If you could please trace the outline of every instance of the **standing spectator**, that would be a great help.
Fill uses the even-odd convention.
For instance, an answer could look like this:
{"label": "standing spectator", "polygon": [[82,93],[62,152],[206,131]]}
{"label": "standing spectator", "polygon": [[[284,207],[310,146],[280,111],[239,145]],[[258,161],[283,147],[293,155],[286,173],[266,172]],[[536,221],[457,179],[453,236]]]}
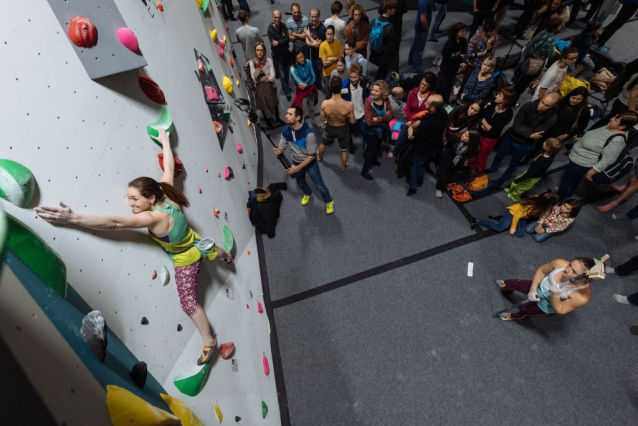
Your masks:
{"label": "standing spectator", "polygon": [[343,100],[341,95],[342,81],[339,77],[332,77],[328,84],[332,95],[330,99],[323,101],[321,108],[321,119],[326,123],[322,138],[322,142],[317,155],[317,160],[322,161],[326,147],[334,142],[334,139],[338,139],[339,147],[341,151],[341,171],[346,172],[348,165],[348,155],[349,125],[355,124],[355,117],[352,103]]}
{"label": "standing spectator", "polygon": [[[254,58],[249,61],[251,76],[255,84],[255,94],[256,106],[258,110],[262,111],[269,128],[273,129],[273,118],[278,123],[285,124],[279,117],[278,110],[278,98],[274,82],[275,78],[275,72],[272,60],[266,57],[266,49],[263,42],[257,42],[255,48]],[[239,11],[240,14],[245,11]]]}
{"label": "standing spectator", "polygon": [[[472,23],[470,27],[469,34],[470,40],[480,26],[484,25],[484,23],[489,21],[493,23],[494,19],[495,11],[496,11],[501,0],[473,0],[473,19]],[[494,31],[496,28],[494,25]]]}
{"label": "standing spectator", "polygon": [[305,30],[309,24],[309,19],[301,13],[300,7],[298,3],[293,3],[291,6],[291,10],[292,16],[286,20],[286,24],[291,42],[293,43],[293,48],[300,48],[306,58],[309,58],[309,52],[308,47],[306,44],[306,34]]}
{"label": "standing spectator", "polygon": [[558,61],[551,65],[543,75],[536,89],[532,98],[532,101],[542,98],[546,95],[553,92],[559,92],[560,87],[569,67],[574,65],[578,57],[578,50],[571,47],[569,47],[562,50]]}
{"label": "standing spectator", "polygon": [[496,65],[496,60],[493,58],[485,58],[480,67],[475,69],[468,79],[459,98],[459,103],[473,102],[478,100],[491,99],[492,93],[496,87],[498,72],[494,74],[494,69]]}
{"label": "standing spectator", "polygon": [[393,119],[392,108],[388,95],[389,95],[387,83],[381,79],[373,83],[371,87],[370,95],[366,100],[364,105],[365,117],[363,124],[364,139],[366,142],[364,149],[364,162],[361,174],[366,180],[372,180],[373,178],[369,173],[369,169],[373,166],[379,166],[381,165],[377,158],[380,146],[383,140],[388,136],[389,132],[388,123]]}
{"label": "standing spectator", "polygon": [[389,72],[397,67],[398,63],[398,48],[399,40],[394,28],[390,21],[390,19],[396,11],[397,5],[396,0],[386,0],[379,8],[380,16],[375,19],[370,31],[370,45],[371,49],[370,56],[370,62],[377,65],[378,69],[373,80],[384,80]]}
{"label": "standing spectator", "polygon": [[271,47],[273,63],[276,73],[279,77],[283,90],[288,101],[291,102],[291,90],[289,85],[290,69],[290,56],[289,45],[290,41],[289,36],[288,29],[281,21],[281,13],[278,9],[272,12],[273,23],[269,25],[267,32],[268,36],[271,41]]}
{"label": "standing spectator", "polygon": [[553,92],[538,100],[527,103],[521,106],[514,119],[513,125],[509,130],[502,142],[490,167],[491,172],[496,172],[505,156],[513,152],[510,163],[508,167],[500,178],[495,182],[495,186],[499,187],[506,181],[510,179],[517,168],[521,159],[532,149],[535,141],[543,137],[544,132],[548,130],[556,121],[556,114],[555,107],[560,97],[559,93]]}
{"label": "standing spectator", "polygon": [[450,118],[448,123],[446,136],[452,136],[456,134],[460,134],[467,130],[476,130],[479,126],[482,120],[482,112],[483,104],[482,100],[477,102],[469,102],[458,109]]}
{"label": "standing spectator", "polygon": [[336,76],[340,78],[342,83],[345,79],[347,79],[349,75],[348,68],[346,65],[345,59],[342,57],[337,58],[336,67],[331,73],[330,78],[331,79]]}
{"label": "standing spectator", "polygon": [[280,141],[277,147],[273,147],[273,151],[278,155],[284,152],[287,146],[291,145],[291,155],[293,164],[286,172],[294,177],[299,187],[304,193],[301,203],[304,206],[308,204],[312,195],[312,190],[306,181],[305,176],[307,173],[315,186],[322,196],[323,200],[326,204],[326,212],[328,215],[334,213],[334,202],[322,178],[318,162],[316,157],[317,149],[317,144],[315,135],[312,129],[303,118],[303,112],[298,106],[292,106],[287,110],[286,119],[287,125],[283,128]]}
{"label": "standing spectator", "polygon": [[363,6],[356,4],[352,10],[352,21],[347,24],[344,30],[344,37],[346,42],[354,43],[355,47],[355,52],[362,55],[365,58],[367,58],[367,46],[369,41],[370,25],[361,19],[366,16]]}
{"label": "standing spectator", "polygon": [[576,64],[576,69],[569,74],[575,77],[579,75],[580,73],[594,70],[595,65],[588,52],[589,50],[598,38],[602,27],[602,23],[594,21],[589,23],[585,29],[577,36],[576,36],[572,42],[571,47],[579,49],[579,55]]}
{"label": "standing spectator", "polygon": [[434,90],[436,83],[436,79],[433,73],[427,72],[422,75],[419,86],[411,90],[408,94],[405,110],[408,126],[412,124],[414,115],[418,113],[426,110],[427,101],[431,96],[435,94]]}
{"label": "standing spectator", "polygon": [[417,193],[417,188],[423,185],[426,160],[435,158],[443,145],[443,140],[448,120],[448,115],[443,106],[443,100],[441,96],[436,94],[429,97],[426,103],[426,108],[427,114],[414,124],[417,126],[408,128],[408,139],[412,140],[414,145],[414,152],[412,158],[412,165],[410,169],[409,180],[409,188],[406,195],[411,196]]}
{"label": "standing spectator", "polygon": [[613,104],[610,112],[607,116],[601,119],[590,128],[591,130],[603,127],[607,125],[612,117],[616,116],[619,113],[626,111],[636,111],[638,104],[638,72],[630,77],[623,87],[621,92]]}
{"label": "standing spectator", "polygon": [[348,70],[353,63],[359,63],[362,67],[364,77],[367,74],[367,66],[368,62],[366,58],[361,54],[356,52],[355,47],[355,43],[351,41],[347,41],[344,47],[344,50],[345,56],[344,56],[346,67]]}
{"label": "standing spectator", "polygon": [[318,93],[315,84],[316,79],[312,65],[309,60],[305,59],[303,52],[300,48],[295,48],[293,52],[295,60],[290,70],[292,78],[296,85],[296,93],[291,105],[303,109],[303,102],[307,103],[306,111],[308,112],[309,120],[319,127],[322,124],[314,121],[314,107],[318,100]]}
{"label": "standing spectator", "polygon": [[424,51],[428,36],[429,30],[429,25],[431,21],[431,9],[430,5],[433,0],[419,0],[417,12],[414,27],[415,32],[414,36],[414,40],[409,53],[408,64],[412,66],[412,71],[417,74],[422,73],[421,67]]}
{"label": "standing spectator", "polygon": [[476,170],[476,175],[482,175],[486,167],[486,163],[489,156],[493,150],[503,130],[510,122],[513,116],[512,106],[516,103],[517,98],[515,93],[510,87],[503,87],[497,94],[493,102],[489,102],[485,107],[483,111],[483,117],[480,124],[479,129],[481,133],[481,145],[476,160],[470,161],[469,166]]}
{"label": "standing spectator", "polygon": [[236,31],[236,35],[242,46],[246,60],[248,61],[254,58],[255,52],[255,47],[258,42],[263,43],[263,39],[258,28],[249,25],[250,19],[247,12],[241,9],[238,13],[238,17],[242,25]]}
{"label": "standing spectator", "polygon": [[463,82],[464,84],[472,73],[474,69],[479,67],[484,59],[494,57],[494,56],[498,42],[498,36],[495,31],[495,26],[493,21],[485,21],[482,28],[482,31],[478,32],[471,37],[467,50],[466,65]]}
{"label": "standing spectator", "polygon": [[434,19],[434,23],[430,26],[429,40],[433,42],[438,42],[438,39],[436,38],[436,34],[439,30],[442,23],[445,18],[447,11],[447,6],[448,0],[435,0],[435,6],[436,14]]}
{"label": "standing spectator", "polygon": [[569,163],[563,174],[557,191],[561,201],[571,197],[579,185],[583,177],[591,182],[594,175],[603,171],[610,165],[614,163],[626,145],[626,138],[628,129],[638,124],[638,113],[631,111],[626,111],[613,117],[606,127],[588,131],[573,147],[569,156]]}
{"label": "standing spectator", "polygon": [[239,5],[241,10],[245,11],[249,16],[251,12],[251,11],[249,6],[247,0],[238,0]]}
{"label": "standing spectator", "polygon": [[514,2],[514,0],[501,0],[498,5],[496,11],[494,19],[495,23],[496,30],[497,34],[501,25],[511,6]]}
{"label": "standing spectator", "polygon": [[545,30],[550,21],[555,18],[561,18],[561,25],[557,32],[560,32],[564,27],[569,19],[570,14],[569,6],[563,4],[562,0],[551,0],[549,4],[545,4],[538,10],[534,13],[534,19],[537,20],[537,24],[532,29],[527,36],[528,41],[529,40],[533,39],[535,35]]}
{"label": "standing spectator", "polygon": [[605,45],[617,31],[631,18],[635,15],[638,10],[638,0],[618,0],[623,5],[616,17],[610,24],[606,26],[604,31],[598,39],[597,44],[593,48],[603,53],[609,50]]}
{"label": "standing spectator", "polygon": [[390,20],[394,27],[396,33],[398,37],[397,49],[399,48],[402,35],[403,15],[407,13],[408,8],[407,7],[407,0],[397,0],[397,8],[395,13],[390,19]]}
{"label": "standing spectator", "polygon": [[533,188],[543,177],[553,162],[556,156],[562,148],[562,144],[557,138],[548,138],[543,144],[541,153],[533,159],[528,169],[523,173],[515,178],[509,187],[505,189],[508,198],[514,202],[519,202],[522,195]]}
{"label": "standing spectator", "polygon": [[467,160],[475,158],[480,148],[480,133],[476,130],[465,130],[458,137],[456,134],[448,138],[438,164],[437,179],[435,193],[436,197],[442,198],[442,191],[457,171],[459,171]]}
{"label": "standing spectator", "polygon": [[450,95],[460,66],[466,56],[467,48],[467,41],[465,37],[467,26],[463,23],[458,22],[450,30],[448,39],[443,47],[442,56],[439,72],[437,79],[436,93],[440,94],[443,98],[445,103],[448,104]]}
{"label": "standing spectator", "polygon": [[519,17],[514,31],[517,39],[525,39],[524,34],[528,26],[537,10],[542,6],[543,0],[525,0],[524,3],[524,11]]}
{"label": "standing spectator", "polygon": [[343,6],[341,2],[335,1],[331,6],[331,10],[332,16],[324,21],[324,25],[326,28],[331,25],[335,28],[335,39],[339,41],[343,47],[345,42],[344,37],[344,31],[346,24],[339,16],[343,10]]}
{"label": "standing spectator", "polygon": [[526,234],[531,234],[536,242],[541,243],[560,233],[564,232],[568,227],[572,225],[581,208],[579,201],[574,199],[570,199],[562,203],[554,205],[550,210],[541,215],[538,221],[528,223],[526,230]]}
{"label": "standing spectator", "polygon": [[323,62],[319,55],[320,46],[326,39],[326,28],[320,20],[320,10],[315,7],[310,11],[310,23],[305,30],[306,36],[306,44],[309,49],[309,59],[313,67],[316,78],[315,84],[318,90],[322,90],[322,74]]}
{"label": "standing spectator", "polygon": [[[634,256],[626,262],[615,267],[607,266],[605,268],[605,274],[614,274],[620,276],[625,276],[629,275],[638,270],[638,256]],[[638,306],[638,293],[634,293],[634,300],[629,300],[630,304]],[[620,303],[623,303],[615,297],[613,298]]]}
{"label": "standing spectator", "polygon": [[234,9],[232,2],[232,0],[221,0],[222,9],[222,13],[224,18],[224,20],[229,21],[227,20],[235,21],[238,19],[233,15]]}
{"label": "standing spectator", "polygon": [[319,57],[322,63],[322,70],[324,93],[328,99],[331,92],[330,91],[329,82],[332,71],[336,69],[336,63],[338,58],[343,55],[342,47],[339,41],[335,39],[335,29],[331,24],[325,31],[326,40],[322,42],[319,48]]}
{"label": "standing spectator", "polygon": [[354,154],[354,145],[352,137],[353,133],[360,132],[363,136],[364,104],[370,93],[368,79],[362,73],[362,68],[360,63],[353,63],[349,69],[349,78],[344,81],[342,85],[342,99],[352,102],[353,106],[356,123],[349,125],[349,135],[348,150],[350,154]]}
{"label": "standing spectator", "polygon": [[[514,73],[513,79],[516,83],[514,88],[519,97],[540,74],[549,60],[554,58],[555,53],[555,36],[561,27],[562,22],[559,18],[553,18],[550,22],[547,27],[546,31],[541,32],[528,42],[523,51]],[[542,67],[536,73],[528,75],[521,69],[526,60],[534,58],[544,60]]]}
{"label": "standing spectator", "polygon": [[620,186],[613,184],[607,185],[612,189],[620,194],[617,198],[604,205],[597,207],[597,210],[604,213],[610,211],[614,209],[627,198],[638,190],[638,167],[634,166],[633,172],[628,175],[624,184]]}

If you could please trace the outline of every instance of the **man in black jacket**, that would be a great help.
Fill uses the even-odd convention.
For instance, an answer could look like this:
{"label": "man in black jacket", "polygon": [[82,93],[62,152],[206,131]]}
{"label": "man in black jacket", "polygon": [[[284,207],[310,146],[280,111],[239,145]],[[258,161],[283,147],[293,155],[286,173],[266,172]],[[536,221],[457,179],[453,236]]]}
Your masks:
{"label": "man in black jacket", "polygon": [[415,126],[408,129],[408,138],[414,145],[414,150],[412,166],[410,170],[409,189],[406,195],[409,196],[416,194],[417,188],[423,186],[425,167],[426,161],[437,156],[443,144],[443,136],[447,126],[448,120],[448,115],[443,106],[443,99],[441,95],[432,95],[425,101],[427,114],[416,123]]}
{"label": "man in black jacket", "polygon": [[399,38],[394,27],[391,22],[391,18],[395,13],[397,9],[397,4],[396,0],[386,0],[379,8],[380,16],[371,23],[371,34],[377,21],[383,26],[382,30],[383,34],[382,40],[382,46],[380,50],[375,52],[371,48],[370,57],[370,62],[377,65],[378,69],[373,80],[384,80],[389,72],[398,67]]}
{"label": "man in black jacket", "polygon": [[533,149],[535,141],[543,137],[544,132],[553,126],[557,120],[556,115],[555,107],[561,96],[556,91],[545,96],[541,99],[524,104],[515,116],[513,124],[506,134],[494,158],[490,168],[491,172],[496,172],[505,156],[513,152],[510,163],[508,167],[503,174],[495,183],[495,187],[500,187],[505,181],[509,180],[518,167],[521,159]]}
{"label": "man in black jacket", "polygon": [[289,86],[290,66],[289,36],[287,27],[281,21],[282,18],[280,10],[274,10],[272,14],[273,23],[268,26],[267,34],[271,42],[271,47],[273,54],[273,64],[285,94],[288,101],[291,101],[291,90]]}

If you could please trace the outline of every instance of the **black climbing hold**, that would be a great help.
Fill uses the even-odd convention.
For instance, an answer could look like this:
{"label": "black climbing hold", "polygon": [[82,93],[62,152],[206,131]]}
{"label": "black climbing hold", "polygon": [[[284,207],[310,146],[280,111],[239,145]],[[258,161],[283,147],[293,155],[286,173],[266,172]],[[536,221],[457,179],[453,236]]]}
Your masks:
{"label": "black climbing hold", "polygon": [[179,332],[183,330],[183,328],[180,323],[179,325],[178,323],[177,327],[177,331]]}
{"label": "black climbing hold", "polygon": [[144,361],[140,361],[134,365],[130,373],[129,374],[131,378],[137,386],[143,389],[145,385],[147,377],[147,365]]}
{"label": "black climbing hold", "polygon": [[242,169],[246,169],[246,164],[243,164],[242,167]]}
{"label": "black climbing hold", "polygon": [[146,317],[142,317],[141,324],[144,325],[148,325],[149,323],[148,319]]}
{"label": "black climbing hold", "polygon": [[242,419],[238,416],[235,416],[235,421],[238,422]]}

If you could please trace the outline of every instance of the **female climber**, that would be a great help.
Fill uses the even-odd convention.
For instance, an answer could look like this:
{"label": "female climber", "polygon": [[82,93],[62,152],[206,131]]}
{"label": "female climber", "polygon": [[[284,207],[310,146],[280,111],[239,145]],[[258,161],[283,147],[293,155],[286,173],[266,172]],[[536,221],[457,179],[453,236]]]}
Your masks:
{"label": "female climber", "polygon": [[158,137],[152,137],[163,145],[164,171],[160,182],[148,177],[139,177],[129,183],[127,194],[130,205],[134,214],[129,216],[93,215],[75,213],[61,201],[59,208],[42,206],[34,209],[39,216],[49,222],[61,225],[70,224],[91,229],[112,230],[147,228],[152,239],[159,243],[172,259],[175,266],[174,276],[182,309],[190,316],[203,338],[203,351],[197,362],[199,366],[209,362],[217,342],[211,330],[206,313],[197,301],[197,279],[202,255],[211,260],[218,256],[222,257],[227,264],[234,260],[231,254],[214,245],[210,250],[200,251],[196,244],[203,239],[189,227],[182,210],[189,205],[189,201],[181,191],[173,187],[175,163],[169,140],[170,134],[160,127]]}
{"label": "female climber", "polygon": [[538,268],[532,281],[512,279],[504,280],[496,280],[496,283],[503,292],[509,293],[515,290],[527,294],[531,303],[522,306],[518,312],[505,312],[500,315],[501,319],[506,321],[522,319],[532,316],[546,316],[556,314],[563,315],[587,304],[591,296],[590,278],[585,277],[575,282],[560,286],[568,281],[583,274],[595,265],[594,259],[579,256],[570,262],[563,259],[556,259]]}

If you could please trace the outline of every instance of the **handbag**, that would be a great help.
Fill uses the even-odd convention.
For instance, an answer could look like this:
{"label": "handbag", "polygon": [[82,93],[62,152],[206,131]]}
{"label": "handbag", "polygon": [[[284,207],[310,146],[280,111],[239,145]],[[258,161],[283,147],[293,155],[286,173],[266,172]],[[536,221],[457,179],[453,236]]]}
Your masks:
{"label": "handbag", "polygon": [[522,73],[526,75],[531,76],[536,75],[540,70],[544,68],[547,59],[532,57],[536,50],[535,46],[528,56],[522,63],[520,67]]}
{"label": "handbag", "polygon": [[[593,181],[598,184],[610,184],[620,179],[632,170],[634,161],[629,151],[625,146],[614,162],[603,171],[595,174],[592,178]],[[621,136],[626,144],[626,136],[621,134],[620,135],[616,134],[609,137],[605,143],[603,151],[615,136]],[[601,152],[600,158],[602,158],[602,154]]]}
{"label": "handbag", "polygon": [[591,83],[596,85],[604,93],[612,82],[615,80],[616,76],[604,67],[599,70],[591,80]]}

